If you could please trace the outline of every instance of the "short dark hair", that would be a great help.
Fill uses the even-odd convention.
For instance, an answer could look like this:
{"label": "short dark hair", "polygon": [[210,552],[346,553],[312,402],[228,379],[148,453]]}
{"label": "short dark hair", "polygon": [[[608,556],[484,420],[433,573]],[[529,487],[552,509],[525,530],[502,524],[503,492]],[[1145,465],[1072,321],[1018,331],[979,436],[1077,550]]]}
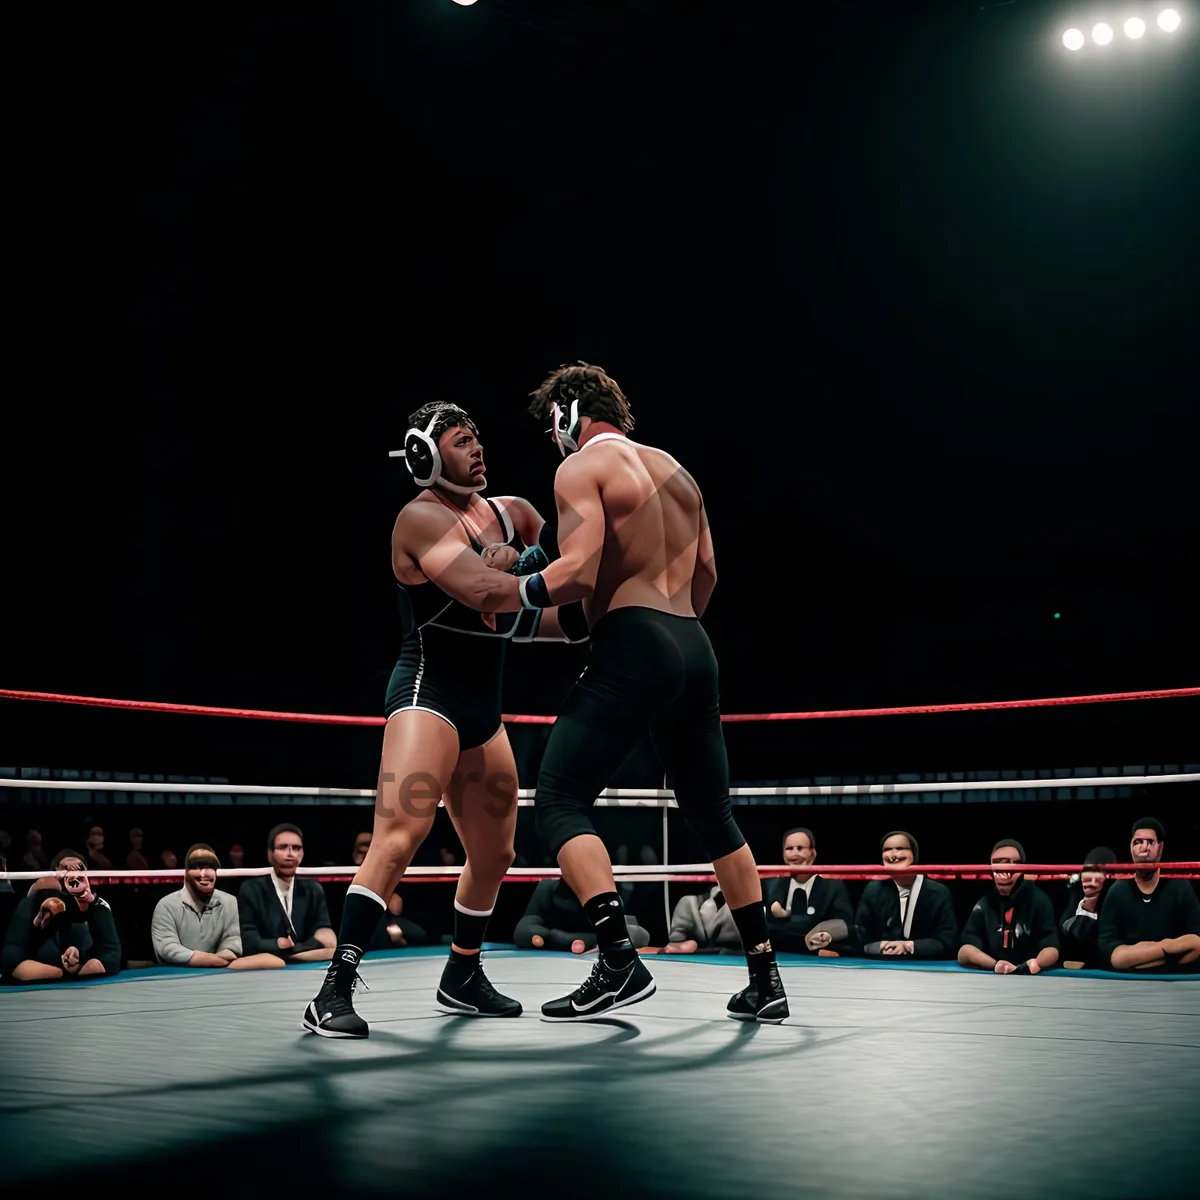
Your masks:
{"label": "short dark hair", "polygon": [[787,830],[784,834],[782,839],[783,845],[794,834],[804,834],[809,838],[810,848],[815,850],[817,846],[815,837],[811,830],[806,827],[794,827]]}
{"label": "short dark hair", "polygon": [[198,865],[212,865],[219,869],[220,864],[219,859],[214,849],[208,843],[197,843],[190,846],[184,857],[184,863],[185,869],[189,869],[190,861],[194,854],[204,859],[211,858],[212,864],[205,862]]}
{"label": "short dark hair", "polygon": [[991,853],[993,854],[999,849],[1005,847],[1011,847],[1017,849],[1019,856],[1019,860],[1022,864],[1027,861],[1025,850],[1020,842],[1013,838],[1001,838],[993,847]]}
{"label": "short dark hair", "polygon": [[1152,817],[1147,817],[1134,822],[1131,831],[1131,838],[1140,829],[1150,829],[1154,831],[1159,842],[1165,842],[1165,829],[1161,822]]}
{"label": "short dark hair", "polygon": [[268,852],[273,852],[275,848],[275,843],[278,836],[283,833],[294,833],[303,843],[303,835],[302,830],[294,824],[288,823],[281,823],[274,827],[270,832],[268,836],[268,843],[267,848]]}
{"label": "short dark hair", "polygon": [[900,830],[893,830],[885,835],[881,840],[880,845],[880,853],[882,853],[887,840],[895,836],[901,836],[905,838],[909,844],[909,848],[913,856],[914,863],[919,859],[919,849],[918,842],[912,834],[906,831]]}
{"label": "short dark hair", "polygon": [[60,865],[64,860],[73,858],[83,863],[85,872],[88,867],[88,861],[86,856],[68,848],[64,848],[57,853],[50,862],[50,868],[57,871]]}
{"label": "short dark hair", "polygon": [[619,386],[602,368],[580,361],[561,366],[550,373],[540,386],[533,392],[529,412],[540,420],[550,415],[552,404],[558,403],[560,407],[568,407],[575,400],[579,400],[579,414],[610,423],[627,435],[633,430],[635,423],[627,399]]}
{"label": "short dark hair", "polygon": [[447,430],[459,426],[466,428],[478,437],[479,433],[477,426],[465,410],[457,405],[447,402],[434,401],[420,407],[408,417],[408,429],[418,428],[424,431],[432,417],[437,416],[429,435],[435,444]]}

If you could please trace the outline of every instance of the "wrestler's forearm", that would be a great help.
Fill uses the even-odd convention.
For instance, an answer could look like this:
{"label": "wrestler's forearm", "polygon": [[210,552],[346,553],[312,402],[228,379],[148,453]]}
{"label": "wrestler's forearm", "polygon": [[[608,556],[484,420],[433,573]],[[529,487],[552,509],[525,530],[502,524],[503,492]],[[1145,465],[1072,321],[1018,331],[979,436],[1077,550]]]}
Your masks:
{"label": "wrestler's forearm", "polygon": [[541,572],[542,579],[554,606],[560,606],[574,602],[589,599],[594,591],[594,571],[590,570],[588,563],[579,561],[571,557],[561,557],[553,562]]}
{"label": "wrestler's forearm", "polygon": [[459,590],[456,597],[469,607],[485,613],[518,612],[523,608],[519,586],[519,578],[504,572],[485,567],[469,587]]}

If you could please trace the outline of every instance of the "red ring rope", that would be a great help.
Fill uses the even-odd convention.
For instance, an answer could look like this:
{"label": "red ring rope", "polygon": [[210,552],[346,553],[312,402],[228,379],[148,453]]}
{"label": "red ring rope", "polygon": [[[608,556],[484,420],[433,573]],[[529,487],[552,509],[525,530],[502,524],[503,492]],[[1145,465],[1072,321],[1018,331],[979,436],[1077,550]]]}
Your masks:
{"label": "red ring rope", "polygon": [[[890,871],[879,863],[820,866],[808,873],[847,880],[887,880],[903,874],[918,874],[936,879],[988,880],[1004,870],[1000,864],[908,864]],[[90,868],[86,873],[93,884],[177,884],[186,874],[185,868]],[[1088,870],[1102,870],[1111,879],[1130,878],[1147,866],[1141,863],[1109,864],[1102,868],[1073,864],[1015,864],[1009,873],[1027,875],[1043,880],[1064,880]],[[707,864],[665,865],[649,865],[639,870],[616,868],[615,875],[620,882],[656,881],[663,876],[670,876],[670,882],[714,882],[716,877]],[[430,882],[437,883],[457,882],[462,870],[426,867],[408,871],[404,883]],[[349,866],[301,868],[298,874],[322,882],[350,882],[358,868]],[[1200,861],[1181,861],[1152,864],[1167,878],[1200,879]],[[527,868],[507,873],[504,882],[527,883],[559,878],[562,872],[555,867]],[[0,879],[24,881],[61,875],[62,870],[0,871]],[[219,868],[218,878],[239,878],[266,875],[271,871],[266,867]],[[758,865],[757,870],[762,878],[786,877],[798,873],[791,865]]]}
{"label": "red ring rope", "polygon": [[[1200,696],[1200,687],[1020,700],[864,709],[748,714],[722,714],[721,719],[725,723],[846,718],[1048,707]],[[50,702],[154,712],[338,725],[381,726],[386,723],[384,717],[297,713],[92,697],[0,688],[0,699]],[[553,724],[557,718],[551,715],[503,714],[504,722],[514,724]]]}

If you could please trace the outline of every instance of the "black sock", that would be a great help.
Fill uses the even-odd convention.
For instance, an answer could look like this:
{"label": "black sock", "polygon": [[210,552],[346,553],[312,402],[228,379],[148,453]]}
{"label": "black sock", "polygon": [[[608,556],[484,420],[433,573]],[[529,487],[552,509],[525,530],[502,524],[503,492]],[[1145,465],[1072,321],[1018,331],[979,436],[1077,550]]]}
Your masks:
{"label": "black sock", "polygon": [[739,908],[731,908],[730,912],[738,929],[746,955],[748,968],[752,979],[767,971],[775,961],[775,956],[770,944],[765,905],[761,902],[753,902]]}
{"label": "black sock", "polygon": [[596,930],[599,951],[611,960],[615,953],[621,960],[635,952],[630,941],[622,902],[617,892],[597,894],[583,905],[586,915]]}
{"label": "black sock", "polygon": [[364,887],[352,884],[345,899],[339,933],[339,940],[327,976],[327,981],[332,982],[348,977],[352,978],[382,916],[387,910],[384,900]]}
{"label": "black sock", "polygon": [[[453,945],[464,951],[478,951],[482,945],[488,923],[492,914],[492,909],[485,913],[462,908],[456,899],[454,906],[454,922]],[[478,959],[478,954],[458,956]],[[456,956],[452,951],[452,959]]]}

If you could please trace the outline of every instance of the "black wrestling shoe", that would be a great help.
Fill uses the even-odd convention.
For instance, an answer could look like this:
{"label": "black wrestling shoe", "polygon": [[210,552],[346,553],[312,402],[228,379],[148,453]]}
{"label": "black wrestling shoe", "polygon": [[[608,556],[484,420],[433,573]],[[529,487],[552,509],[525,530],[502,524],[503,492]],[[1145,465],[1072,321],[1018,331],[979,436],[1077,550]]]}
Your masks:
{"label": "black wrestling shoe", "polygon": [[580,1021],[598,1019],[618,1009],[642,1001],[655,993],[656,986],[652,976],[635,953],[632,962],[622,966],[610,965],[601,953],[588,979],[574,992],[568,996],[542,1005],[543,1020],[566,1021]]}
{"label": "black wrestling shoe", "polygon": [[459,1015],[491,1017],[519,1017],[523,1010],[519,1002],[497,992],[486,976],[476,955],[477,962],[467,969],[451,960],[446,963],[437,992],[437,1003],[445,1009]]}
{"label": "black wrestling shoe", "polygon": [[791,1014],[776,963],[771,963],[764,978],[754,980],[745,988],[730,999],[727,1006],[727,1014],[734,1019],[775,1024],[781,1023]]}
{"label": "black wrestling shoe", "polygon": [[365,1038],[369,1036],[369,1025],[355,1012],[352,996],[360,978],[355,972],[346,984],[339,980],[332,981],[327,977],[316,997],[307,1006],[302,1019],[302,1029],[323,1037],[349,1039]]}

